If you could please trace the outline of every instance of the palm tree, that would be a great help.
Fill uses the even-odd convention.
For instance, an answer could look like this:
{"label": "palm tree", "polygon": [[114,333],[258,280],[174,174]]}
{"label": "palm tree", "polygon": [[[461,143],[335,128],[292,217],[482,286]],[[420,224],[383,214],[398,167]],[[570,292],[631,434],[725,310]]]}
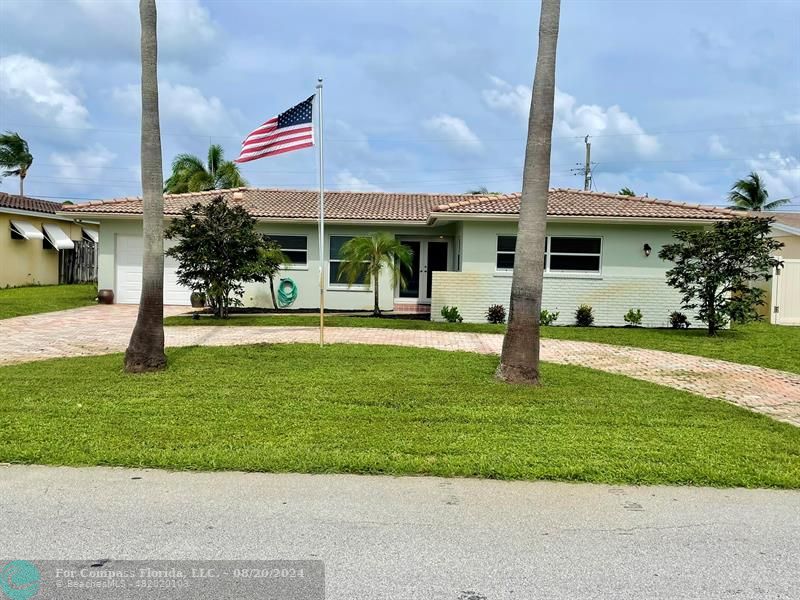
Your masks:
{"label": "palm tree", "polygon": [[412,262],[412,250],[387,233],[374,233],[367,236],[355,237],[345,243],[342,247],[341,252],[342,262],[340,262],[338,277],[343,278],[351,285],[368,275],[374,290],[374,302],[373,315],[380,316],[379,291],[379,280],[382,269],[388,267],[392,275],[392,286],[406,287],[406,280],[404,271],[410,273]]}
{"label": "palm tree", "polygon": [[631,196],[636,196],[635,192],[631,189],[628,187],[623,187],[618,191],[618,195]]}
{"label": "palm tree", "polygon": [[280,245],[271,239],[267,239],[259,250],[259,256],[254,266],[255,270],[269,281],[270,293],[274,309],[278,312],[281,308],[277,300],[274,284],[275,279],[279,273],[282,266],[291,262],[289,258],[283,251]]}
{"label": "palm tree", "polygon": [[750,211],[772,211],[783,205],[788,203],[789,199],[784,198],[769,202],[769,194],[760,177],[757,172],[751,172],[748,177],[736,181],[727,197],[733,203],[728,208],[733,210]]}
{"label": "palm tree", "polygon": [[143,195],[143,269],[141,298],[137,318],[125,356],[125,370],[129,372],[142,372],[160,370],[166,367],[166,358],[164,350],[163,307],[164,243],[163,226],[163,181],[158,96],[157,61],[157,18],[155,0],[140,0],[141,42],[141,85],[142,107],[141,136],[141,175]]}
{"label": "palm tree", "polygon": [[236,163],[224,160],[224,153],[221,145],[211,144],[208,151],[207,164],[205,166],[199,157],[184,153],[176,156],[172,164],[172,174],[165,183],[164,191],[168,193],[180,193],[204,191],[216,189],[227,189],[246,186],[247,182],[242,176]]}
{"label": "palm tree", "polygon": [[24,197],[24,180],[33,161],[33,157],[29,150],[28,143],[17,133],[8,131],[4,134],[0,135],[0,167],[4,168],[3,176],[19,176],[20,197]]}
{"label": "palm tree", "polygon": [[508,327],[503,344],[500,363],[496,376],[504,381],[534,384],[539,384],[539,322],[543,284],[543,265],[550,172],[551,142],[553,122],[556,58],[560,10],[560,0],[542,0],[539,27],[538,50],[529,119],[520,208]]}

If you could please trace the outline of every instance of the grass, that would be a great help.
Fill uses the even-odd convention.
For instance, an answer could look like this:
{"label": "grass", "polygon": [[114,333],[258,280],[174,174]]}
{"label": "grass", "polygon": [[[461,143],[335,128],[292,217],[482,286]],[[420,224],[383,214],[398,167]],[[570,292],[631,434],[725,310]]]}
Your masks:
{"label": "grass", "polygon": [[800,429],[719,401],[619,376],[571,366],[543,365],[544,386],[535,388],[507,385],[492,379],[497,357],[431,350],[375,346],[259,345],[168,349],[169,369],[159,374],[128,375],[121,372],[122,355],[42,361],[0,368],[0,462],[72,465],[108,465],[178,469],[266,471],[273,472],[419,474],[515,479],[539,479],[617,483],[800,488]]}
{"label": "grass", "polygon": [[[588,341],[669,351],[706,357],[800,373],[800,328],[771,325],[767,323],[753,323],[746,325],[739,325],[723,331],[716,337],[708,337],[703,329],[674,330],[670,329],[579,327],[542,327],[542,337],[549,338]],[[366,317],[326,316],[326,325],[333,327],[375,327],[397,329],[417,329],[488,333],[504,333],[505,326],[486,323],[448,323],[419,320],[379,319]],[[196,321],[184,316],[169,317],[165,321],[165,325],[234,326],[318,326],[318,315],[274,315],[260,316],[242,315],[223,320],[206,317]]]}
{"label": "grass", "polygon": [[74,284],[68,285],[31,286],[0,289],[0,320],[25,315],[56,311],[85,306],[94,304],[97,293],[97,287],[93,284]]}

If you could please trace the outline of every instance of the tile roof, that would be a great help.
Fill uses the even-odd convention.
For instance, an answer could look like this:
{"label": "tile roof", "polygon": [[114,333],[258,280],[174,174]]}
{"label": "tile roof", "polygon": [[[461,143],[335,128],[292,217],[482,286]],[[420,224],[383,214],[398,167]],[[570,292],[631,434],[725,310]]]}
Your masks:
{"label": "tile roof", "polygon": [[[550,190],[548,200],[548,216],[637,218],[692,219],[726,219],[736,214],[732,211],[699,204],[690,204],[652,198],[568,189],[558,188]],[[521,193],[503,195],[468,197],[458,202],[441,205],[435,209],[436,213],[515,215],[519,213]]]}
{"label": "tile roof", "polygon": [[777,222],[792,228],[800,230],[800,212],[771,212],[750,213],[752,216],[773,217]]}
{"label": "tile roof", "polygon": [[26,211],[53,214],[62,209],[62,204],[45,200],[38,199],[25,196],[13,195],[4,192],[0,192],[0,208],[7,208]]}
{"label": "tile roof", "polygon": [[[439,194],[327,191],[325,195],[326,219],[335,220],[392,221],[426,223],[433,212],[440,217],[449,214],[475,214],[516,215],[519,211],[520,194],[493,195]],[[550,192],[548,214],[552,216],[580,216],[681,219],[726,219],[735,213],[724,209],[638,197],[564,189],[555,189]],[[237,188],[165,196],[165,216],[179,215],[184,208],[220,195],[230,202],[240,204],[254,217],[278,219],[317,219],[317,191],[276,189]],[[103,215],[138,215],[142,213],[142,200],[138,198],[122,198],[108,201],[83,203],[64,207],[63,211]]]}

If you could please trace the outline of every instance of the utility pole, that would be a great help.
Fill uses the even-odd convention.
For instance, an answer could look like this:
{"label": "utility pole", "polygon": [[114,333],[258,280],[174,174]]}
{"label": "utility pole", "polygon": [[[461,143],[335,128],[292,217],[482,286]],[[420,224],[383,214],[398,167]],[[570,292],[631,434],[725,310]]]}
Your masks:
{"label": "utility pole", "polygon": [[589,141],[589,135],[586,135],[584,140],[585,142],[585,154],[584,177],[584,190],[589,191],[591,187],[591,144]]}

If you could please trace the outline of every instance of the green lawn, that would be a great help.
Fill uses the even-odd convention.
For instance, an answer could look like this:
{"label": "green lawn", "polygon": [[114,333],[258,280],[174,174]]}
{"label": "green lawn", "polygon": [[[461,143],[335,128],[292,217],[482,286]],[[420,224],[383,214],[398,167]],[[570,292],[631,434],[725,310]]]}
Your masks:
{"label": "green lawn", "polygon": [[493,380],[497,357],[432,350],[375,346],[264,345],[231,347],[197,347],[168,350],[170,364],[167,372],[137,376],[121,373],[121,355],[63,359],[0,367],[0,462],[151,467],[175,469],[412,474],[520,479],[575,480],[614,483],[800,488],[800,429],[722,402],[615,375],[569,366],[543,365],[544,387],[534,388],[507,385]]}
{"label": "green lawn", "polygon": [[0,288],[0,320],[18,316],[55,311],[90,305],[94,304],[97,293],[97,287],[93,284],[76,284],[72,285],[31,286],[12,288]]}
{"label": "green lawn", "polygon": [[[751,323],[723,331],[716,337],[707,337],[704,329],[692,328],[685,330],[635,328],[612,328],[544,327],[541,334],[546,338],[579,340],[662,350],[702,356],[800,373],[800,328],[771,325],[767,323]],[[326,318],[326,325],[333,327],[377,327],[397,329],[420,329],[488,333],[504,333],[505,326],[485,323],[445,323],[420,320],[380,319],[365,317],[334,316]],[[170,317],[165,320],[165,325],[234,326],[318,326],[318,315],[280,315],[252,316],[242,315],[223,320],[204,317],[196,321],[188,317]]]}

